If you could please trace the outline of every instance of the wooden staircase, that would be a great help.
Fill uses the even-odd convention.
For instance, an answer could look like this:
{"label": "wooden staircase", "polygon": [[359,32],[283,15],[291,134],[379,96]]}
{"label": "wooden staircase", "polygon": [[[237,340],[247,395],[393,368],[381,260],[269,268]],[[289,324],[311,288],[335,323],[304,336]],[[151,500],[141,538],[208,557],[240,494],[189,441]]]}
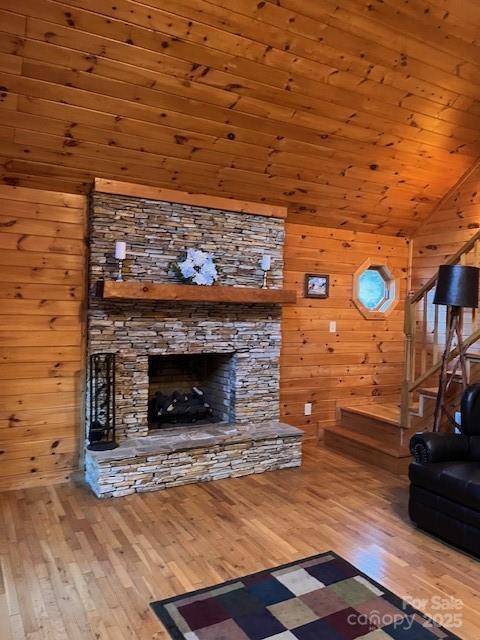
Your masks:
{"label": "wooden staircase", "polygon": [[[409,451],[409,440],[415,432],[431,430],[438,386],[426,386],[417,389],[417,401],[410,406],[410,418],[408,427],[402,424],[400,403],[380,403],[361,405],[342,405],[337,407],[337,425],[324,427],[324,442],[327,447],[398,474],[404,474],[411,459]],[[469,375],[469,381],[480,381],[480,354],[467,354],[467,371]],[[449,396],[449,404],[458,405],[463,389],[461,375],[459,374],[453,384]]]}
{"label": "wooden staircase", "polygon": [[[402,395],[398,403],[376,403],[357,406],[345,405],[337,406],[337,420],[335,426],[326,426],[324,430],[324,442],[327,447],[398,474],[405,473],[410,462],[409,443],[411,436],[418,431],[428,431],[432,429],[438,385],[438,375],[441,365],[441,354],[445,348],[443,342],[447,317],[445,307],[433,306],[433,296],[437,277],[430,279],[417,293],[411,293],[406,301],[405,322],[405,371]],[[462,318],[463,330],[463,345],[467,358],[467,380],[463,380],[461,373],[455,373],[447,398],[451,413],[458,409],[464,386],[480,380],[480,324],[477,310],[465,310]],[[464,246],[448,263],[480,265],[480,230]],[[446,419],[441,426],[450,431],[451,426]],[[455,348],[449,355],[450,361],[458,354]]]}
{"label": "wooden staircase", "polygon": [[[337,421],[335,426],[329,426],[324,428],[324,442],[327,447],[380,467],[397,474],[405,473],[411,458],[409,451],[409,442],[412,435],[418,431],[431,430],[437,392],[437,386],[426,386],[418,389],[418,401],[410,406],[410,425],[408,429],[402,425],[400,403],[380,403],[356,406],[344,405],[337,407]],[[449,397],[450,401],[456,402],[462,391],[461,379],[459,377]],[[480,358],[476,354],[474,358],[480,363]]]}
{"label": "wooden staircase", "polygon": [[402,428],[400,421],[400,404],[375,404],[359,406],[346,405],[337,407],[337,422],[335,426],[324,427],[324,442],[327,447],[398,474],[405,472],[410,457],[408,450],[408,432]]}

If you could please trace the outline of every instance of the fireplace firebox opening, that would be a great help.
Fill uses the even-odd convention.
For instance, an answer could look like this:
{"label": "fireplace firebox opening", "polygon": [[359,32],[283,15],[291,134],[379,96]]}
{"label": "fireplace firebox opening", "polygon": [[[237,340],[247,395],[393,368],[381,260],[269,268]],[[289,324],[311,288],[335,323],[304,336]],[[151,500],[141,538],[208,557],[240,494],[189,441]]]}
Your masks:
{"label": "fireplace firebox opening", "polygon": [[209,353],[158,355],[149,355],[149,429],[158,429],[175,426],[191,426],[219,422],[233,423],[235,419],[235,353]]}

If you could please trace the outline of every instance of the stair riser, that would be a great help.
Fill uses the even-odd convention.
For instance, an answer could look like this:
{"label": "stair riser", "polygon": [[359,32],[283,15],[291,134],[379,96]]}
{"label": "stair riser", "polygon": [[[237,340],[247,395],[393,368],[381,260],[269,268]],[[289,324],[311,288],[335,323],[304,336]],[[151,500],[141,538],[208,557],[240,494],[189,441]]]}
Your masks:
{"label": "stair riser", "polygon": [[425,430],[430,431],[432,430],[434,410],[435,410],[435,399],[425,396],[419,398],[419,411],[420,415],[411,415],[410,420],[410,427],[416,431],[421,431]]}
{"label": "stair riser", "polygon": [[[416,431],[431,431],[433,426],[433,421],[436,403],[436,398],[430,395],[426,395],[419,393],[419,415],[411,414],[410,419],[410,428]],[[462,386],[460,385],[456,385],[454,391],[448,395],[447,400],[448,405],[451,403],[455,406],[460,406],[461,397],[463,393]],[[449,421],[444,415],[442,421],[442,426],[448,429]]]}
{"label": "stair riser", "polygon": [[369,436],[377,436],[380,441],[393,445],[400,443],[401,437],[401,428],[390,423],[386,422],[370,417],[354,413],[344,409],[340,409],[339,416],[339,424],[344,427],[356,432]]}
{"label": "stair riser", "polygon": [[326,430],[324,441],[326,447],[360,461],[369,464],[376,466],[399,475],[406,475],[411,458],[397,458],[369,447],[367,445],[352,441],[336,433]]}
{"label": "stair riser", "polygon": [[467,360],[467,368],[469,384],[480,383],[480,362],[477,360]]}

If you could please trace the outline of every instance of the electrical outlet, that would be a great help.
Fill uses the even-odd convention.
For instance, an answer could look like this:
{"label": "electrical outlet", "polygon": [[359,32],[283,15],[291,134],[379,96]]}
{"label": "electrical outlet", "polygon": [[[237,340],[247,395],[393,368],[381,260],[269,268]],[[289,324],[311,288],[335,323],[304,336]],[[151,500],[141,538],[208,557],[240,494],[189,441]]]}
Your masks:
{"label": "electrical outlet", "polygon": [[312,403],[310,402],[304,404],[304,414],[305,416],[309,416],[312,415]]}
{"label": "electrical outlet", "polygon": [[329,330],[331,333],[335,333],[336,331],[336,321],[330,321],[329,326]]}

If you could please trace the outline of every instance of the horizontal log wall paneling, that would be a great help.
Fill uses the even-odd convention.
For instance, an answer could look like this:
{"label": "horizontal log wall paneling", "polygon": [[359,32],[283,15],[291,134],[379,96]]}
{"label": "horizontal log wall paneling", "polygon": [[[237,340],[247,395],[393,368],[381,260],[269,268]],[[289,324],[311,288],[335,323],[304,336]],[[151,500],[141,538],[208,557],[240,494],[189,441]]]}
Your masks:
{"label": "horizontal log wall paneling", "polygon": [[[480,228],[480,164],[476,163],[446,196],[429,218],[419,229],[413,239],[412,286],[415,292],[438,272],[438,267],[457,253]],[[446,337],[446,328],[445,307],[440,306],[438,312],[438,346],[434,348],[434,310],[430,303],[426,318],[426,324],[422,304],[417,306],[417,355],[416,362],[418,374],[421,363],[426,361],[429,366],[442,350]],[[473,326],[471,310],[466,310],[464,314],[464,335],[468,336],[477,325]],[[467,263],[472,265],[475,260],[480,260],[480,252],[471,251],[467,258]],[[480,342],[470,346],[469,352],[480,352]],[[431,379],[432,385],[437,383],[438,374]],[[473,378],[472,382],[480,382]]]}
{"label": "horizontal log wall paneling", "polygon": [[[404,343],[403,325],[404,299],[407,287],[409,254],[409,241],[405,239],[350,231],[287,223],[286,230],[284,287],[297,290],[297,304],[283,307],[283,337],[281,367],[281,398],[282,414],[285,421],[305,429],[308,436],[316,436],[323,426],[335,423],[336,404],[366,403],[399,400],[403,375]],[[384,320],[365,319],[352,301],[353,273],[368,258],[388,262],[400,284],[400,302]],[[326,299],[305,298],[303,294],[305,273],[330,274],[330,296]],[[312,416],[304,416],[304,405],[307,401],[313,403]],[[336,333],[329,332],[330,321],[336,321]]]}
{"label": "horizontal log wall paneling", "polygon": [[459,250],[480,228],[480,165],[475,165],[459,184],[453,189],[413,237],[412,285],[414,290],[418,289],[427,281],[436,274],[439,266],[444,263]]}
{"label": "horizontal log wall paneling", "polygon": [[0,185],[0,489],[34,485],[67,478],[78,465],[79,451],[82,440],[82,397],[85,361],[83,355],[84,309],[86,200],[84,196]]}
{"label": "horizontal log wall paneling", "polygon": [[402,4],[395,0],[324,0],[320,3],[303,0],[235,0],[161,0],[0,0],[0,180],[12,184],[86,193],[94,176],[289,207],[294,222],[389,234],[411,235],[447,191],[480,154],[479,128],[480,66],[477,47],[480,11],[473,0],[458,3],[421,0]]}

